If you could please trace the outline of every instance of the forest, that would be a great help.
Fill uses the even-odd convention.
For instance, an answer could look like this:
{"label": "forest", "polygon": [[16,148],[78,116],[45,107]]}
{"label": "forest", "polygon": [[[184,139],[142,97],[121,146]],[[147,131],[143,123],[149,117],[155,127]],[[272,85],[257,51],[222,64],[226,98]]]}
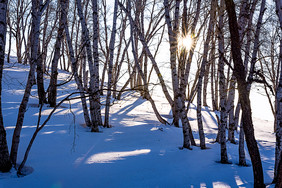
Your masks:
{"label": "forest", "polygon": [[89,0],[0,0],[0,188],[15,187],[253,187],[282,187],[282,0]]}

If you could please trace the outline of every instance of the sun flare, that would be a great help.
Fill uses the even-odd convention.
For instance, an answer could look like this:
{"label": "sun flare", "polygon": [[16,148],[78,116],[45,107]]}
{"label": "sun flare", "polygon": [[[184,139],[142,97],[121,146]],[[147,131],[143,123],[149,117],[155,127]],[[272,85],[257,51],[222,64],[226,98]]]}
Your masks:
{"label": "sun flare", "polygon": [[184,36],[182,35],[181,34],[178,38],[178,49],[181,50],[185,50],[189,51],[192,48],[193,44],[193,39],[191,35],[189,34],[188,34]]}

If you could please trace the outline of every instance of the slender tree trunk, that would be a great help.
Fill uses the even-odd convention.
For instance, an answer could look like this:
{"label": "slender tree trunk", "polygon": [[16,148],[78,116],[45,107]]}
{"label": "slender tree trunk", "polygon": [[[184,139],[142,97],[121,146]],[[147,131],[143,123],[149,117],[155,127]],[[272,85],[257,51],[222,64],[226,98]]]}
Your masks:
{"label": "slender tree trunk", "polygon": [[129,18],[132,22],[135,32],[137,32],[139,38],[148,56],[151,61],[155,71],[157,75],[161,85],[163,91],[166,98],[171,106],[173,105],[173,101],[168,91],[164,80],[157,64],[157,63],[154,58],[148,46],[144,37],[138,28],[136,24],[133,20],[131,16],[125,8],[120,2],[119,5],[127,14]]}
{"label": "slender tree trunk", "polygon": [[95,95],[99,93],[100,92],[95,93],[95,77],[96,72],[94,69],[92,54],[91,44],[90,40],[89,33],[84,16],[82,10],[81,0],[76,0],[77,6],[78,11],[77,11],[79,16],[82,29],[83,43],[85,45],[87,57],[90,73],[90,94],[89,98],[90,106],[91,124],[92,124],[91,129],[92,132],[99,132],[99,130],[98,126],[102,124],[99,124],[99,120],[98,115],[96,110],[95,112],[95,105],[97,105],[97,103],[95,103]]}
{"label": "slender tree trunk", "polygon": [[[148,99],[151,104],[157,118],[162,124],[167,124],[167,122],[162,118],[157,109],[155,103],[151,97],[149,92],[148,85],[146,81],[145,76],[139,63],[138,60],[137,54],[135,50],[134,40],[134,36],[135,36],[133,32],[134,32],[133,25],[133,21],[130,17],[131,34],[131,36],[132,52],[134,57],[135,63],[139,73],[141,76],[144,83],[145,92],[146,99]],[[128,2],[128,10],[130,16],[131,5],[129,0]]]}
{"label": "slender tree trunk", "polygon": [[227,149],[226,144],[226,137],[227,117],[227,95],[226,80],[224,72],[224,43],[223,28],[224,22],[223,24],[224,18],[224,0],[221,0],[220,2],[218,32],[218,40],[219,60],[218,67],[219,73],[219,77],[220,97],[220,118],[219,131],[220,135],[219,138],[221,149],[221,163],[228,163]]}
{"label": "slender tree trunk", "polygon": [[247,166],[246,162],[245,153],[244,140],[245,142],[244,135],[243,125],[241,121],[240,126],[239,141],[239,165],[242,166]]}
{"label": "slender tree trunk", "polygon": [[32,21],[31,38],[32,42],[31,43],[31,56],[30,69],[26,86],[23,98],[19,108],[17,120],[16,125],[14,131],[11,150],[10,157],[12,164],[15,165],[17,161],[17,154],[20,140],[20,136],[26,109],[29,99],[31,90],[33,83],[35,75],[35,71],[38,55],[38,49],[40,30],[40,21],[41,17],[40,6],[40,0],[32,0]]}
{"label": "slender tree trunk", "polygon": [[62,17],[62,23],[64,27],[65,37],[66,35],[66,40],[68,47],[71,64],[72,70],[74,75],[75,81],[77,85],[80,92],[81,99],[83,112],[84,117],[86,125],[89,127],[91,127],[91,122],[89,116],[88,109],[86,101],[86,97],[84,91],[84,90],[81,79],[79,78],[77,70],[77,61],[74,56],[74,52],[71,40],[67,23],[67,10],[68,10],[67,6],[69,2],[68,0],[60,0],[61,11]]}
{"label": "slender tree trunk", "polygon": [[103,91],[99,91],[99,67],[99,54],[98,50],[99,34],[99,23],[98,4],[98,0],[92,0],[93,21],[93,49],[94,67],[94,90],[93,92],[95,93],[94,98],[94,108],[96,119],[97,120],[99,125],[102,125],[101,107],[100,100],[100,93]]}
{"label": "slender tree trunk", "polygon": [[111,127],[111,125],[109,123],[110,104],[112,83],[112,77],[114,52],[116,31],[116,25],[118,6],[118,0],[115,0],[114,10],[113,21],[111,37],[110,42],[109,50],[110,54],[110,58],[108,64],[108,83],[106,101],[105,114],[105,118],[104,127]]}
{"label": "slender tree trunk", "polygon": [[7,146],[6,132],[4,126],[2,110],[2,84],[3,70],[5,55],[6,34],[7,28],[6,15],[7,11],[7,7],[8,1],[6,0],[1,0],[0,3],[0,172],[9,172],[12,166],[11,163],[9,156],[8,145]]}
{"label": "slender tree trunk", "polygon": [[262,165],[260,155],[257,144],[256,140],[255,140],[253,124],[252,120],[250,102],[247,87],[245,68],[243,64],[241,52],[241,47],[238,27],[237,18],[235,10],[235,5],[233,0],[225,0],[229,21],[229,29],[231,36],[231,48],[234,65],[234,73],[236,77],[238,85],[239,99],[243,111],[242,115],[243,127],[245,133],[247,146],[249,151],[253,167],[254,183],[254,187],[260,188],[261,187],[265,187],[264,183]]}
{"label": "slender tree trunk", "polygon": [[228,107],[229,125],[228,128],[228,139],[231,143],[235,144],[236,143],[235,138],[235,133],[234,133],[236,129],[237,125],[235,124],[234,109],[235,91],[236,79],[234,75],[233,73],[230,82],[228,97],[227,105]]}
{"label": "slender tree trunk", "polygon": [[181,102],[178,100],[179,92],[179,80],[177,72],[176,62],[177,50],[177,39],[179,32],[179,12],[180,0],[176,0],[175,3],[174,24],[172,27],[172,23],[170,15],[170,7],[169,2],[168,0],[164,0],[165,14],[165,19],[168,30],[170,49],[170,63],[172,82],[172,86],[174,95],[173,106],[172,104],[173,120],[173,124],[177,127],[179,127],[179,122],[180,116],[178,106],[180,106],[176,103]]}
{"label": "slender tree trunk", "polygon": [[[46,98],[46,93],[44,87],[44,80],[43,75],[44,77],[43,66],[43,54],[40,50],[40,46],[39,45],[38,48],[37,63],[36,69],[37,77],[36,75],[37,83],[37,88],[39,100],[39,104],[42,104],[47,103]],[[40,41],[39,44],[40,45]]]}
{"label": "slender tree trunk", "polygon": [[211,12],[207,35],[204,46],[203,59],[202,61],[201,68],[198,81],[197,90],[197,118],[199,133],[200,141],[200,145],[201,149],[205,149],[206,148],[205,143],[205,137],[203,127],[201,110],[202,106],[202,88],[203,78],[207,61],[207,57],[209,44],[213,33],[215,14],[215,10],[216,4],[217,4],[215,0],[212,0],[211,3]]}
{"label": "slender tree trunk", "polygon": [[[56,38],[54,55],[53,57],[51,69],[51,74],[49,86],[48,97],[48,102],[52,108],[56,106],[57,90],[57,85],[58,67],[58,63],[61,55],[60,55],[63,38],[63,33],[64,27],[62,23],[62,14],[61,13],[59,23],[59,27],[57,32],[57,36]],[[58,10],[60,10],[59,7]]]}

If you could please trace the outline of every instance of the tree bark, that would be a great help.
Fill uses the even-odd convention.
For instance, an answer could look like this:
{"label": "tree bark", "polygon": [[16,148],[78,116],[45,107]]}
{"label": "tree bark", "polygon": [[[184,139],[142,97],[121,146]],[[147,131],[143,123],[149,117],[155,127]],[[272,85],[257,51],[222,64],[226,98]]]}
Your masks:
{"label": "tree bark", "polygon": [[224,0],[221,0],[220,3],[219,15],[218,34],[218,40],[219,60],[218,67],[219,73],[219,77],[220,97],[220,115],[219,134],[219,138],[221,149],[221,163],[225,164],[228,163],[227,149],[226,144],[226,137],[227,117],[227,95],[226,80],[224,72],[224,41],[223,30],[224,22],[223,24],[224,12]]}
{"label": "tree bark", "polygon": [[[59,28],[58,28],[56,40],[55,45],[55,49],[52,61],[51,71],[51,75],[50,79],[48,95],[48,102],[52,108],[56,106],[57,90],[57,84],[58,68],[58,64],[60,56],[61,49],[63,38],[63,33],[64,27],[62,23],[62,18],[63,14],[61,14],[60,17],[59,24]],[[58,10],[60,10],[59,7]]]}
{"label": "tree bark", "polygon": [[[276,188],[281,187],[282,183],[282,159],[281,161],[282,155],[282,68],[281,70],[282,64],[282,39],[280,39],[280,44],[279,61],[280,69],[278,86],[276,92],[276,131],[275,129],[276,135],[276,140],[275,157],[274,178],[273,182],[276,183]],[[282,30],[282,4],[281,0],[275,0],[276,8],[276,13],[279,19],[280,29],[281,32]]]}
{"label": "tree bark", "polygon": [[7,6],[8,1],[6,0],[1,0],[0,3],[0,172],[9,172],[12,166],[9,156],[9,154],[6,136],[6,132],[4,126],[2,110],[2,85],[3,69],[5,57],[5,50],[6,38],[7,24],[6,20]]}
{"label": "tree bark", "polygon": [[16,126],[14,130],[12,144],[10,156],[11,161],[13,165],[15,165],[17,161],[17,154],[20,140],[20,136],[26,109],[29,99],[32,86],[34,81],[35,75],[35,70],[38,58],[38,49],[40,30],[40,22],[42,13],[41,10],[42,1],[38,0],[32,0],[32,19],[31,40],[31,56],[30,69],[26,86],[23,98],[19,108]]}
{"label": "tree bark", "polygon": [[255,139],[252,119],[252,115],[247,87],[245,68],[243,64],[241,52],[241,48],[237,18],[235,10],[235,5],[233,0],[225,0],[229,21],[229,29],[231,36],[231,49],[234,65],[234,74],[236,77],[238,85],[239,99],[243,111],[242,115],[243,127],[245,133],[247,145],[251,159],[253,167],[254,183],[254,187],[260,188],[261,187],[265,187],[264,183],[262,166],[261,161],[260,154],[258,148],[257,143]]}
{"label": "tree bark", "polygon": [[[38,48],[38,52],[36,64],[36,71],[37,87],[39,102],[39,104],[42,104],[47,103],[46,98],[46,93],[44,87],[44,82],[43,61],[43,52],[40,51],[40,46],[39,45]],[[40,39],[39,41],[39,44],[40,45]]]}
{"label": "tree bark", "polygon": [[113,61],[115,43],[116,29],[116,25],[118,6],[118,0],[115,0],[114,7],[113,23],[112,27],[112,31],[111,35],[110,44],[109,48],[110,56],[108,64],[108,83],[106,100],[105,115],[104,127],[111,127],[111,125],[109,123],[109,115],[111,94],[112,82]]}
{"label": "tree bark", "polygon": [[94,108],[96,119],[97,120],[99,125],[102,125],[101,109],[100,98],[100,93],[103,91],[99,91],[99,83],[100,79],[99,74],[99,54],[98,50],[99,34],[99,23],[98,4],[98,0],[92,0],[93,22],[93,48],[94,68],[94,90],[93,92],[95,93],[94,98]]}
{"label": "tree bark", "polygon": [[96,73],[93,63],[92,52],[91,45],[88,28],[87,29],[86,21],[83,14],[82,9],[81,0],[76,0],[77,6],[78,11],[77,11],[79,16],[82,29],[83,43],[85,45],[87,57],[90,73],[90,94],[89,98],[90,106],[91,126],[91,131],[94,132],[99,132],[99,127],[97,126],[101,125],[99,121],[100,120],[99,117],[97,109],[95,109],[95,105],[97,105],[97,103],[95,101],[95,95],[99,95],[98,92],[99,94],[98,90],[95,94],[95,79]]}
{"label": "tree bark", "polygon": [[68,0],[60,0],[61,11],[62,17],[62,23],[64,27],[64,32],[66,37],[66,41],[68,46],[69,53],[69,57],[71,62],[71,65],[75,80],[76,83],[80,92],[81,99],[83,112],[84,118],[86,125],[86,126],[91,127],[91,123],[88,111],[88,109],[86,101],[86,97],[84,91],[84,90],[81,79],[79,78],[77,70],[77,61],[74,56],[74,52],[71,39],[70,36],[67,21],[67,6],[69,2]]}
{"label": "tree bark", "polygon": [[215,11],[217,10],[215,10],[217,2],[214,0],[212,0],[211,3],[211,11],[208,29],[207,36],[205,40],[204,46],[203,57],[199,75],[197,89],[197,118],[199,133],[200,141],[200,145],[201,149],[205,149],[206,148],[205,141],[205,137],[203,127],[201,110],[202,106],[202,91],[203,77],[205,72],[205,68],[207,63],[207,56],[209,48],[209,44],[214,30],[214,22],[216,14]]}

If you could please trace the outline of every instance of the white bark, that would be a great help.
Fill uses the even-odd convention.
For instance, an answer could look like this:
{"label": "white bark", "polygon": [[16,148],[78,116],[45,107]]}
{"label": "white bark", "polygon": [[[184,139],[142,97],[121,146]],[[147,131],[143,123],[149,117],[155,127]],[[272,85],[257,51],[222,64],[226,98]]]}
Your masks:
{"label": "white bark", "polygon": [[99,54],[98,50],[99,34],[99,27],[98,0],[92,0],[93,21],[93,49],[94,67],[94,94],[95,92],[94,99],[94,110],[96,114],[99,126],[100,125],[102,125],[101,109],[100,100],[100,96],[101,90],[99,93]]}
{"label": "white bark", "polygon": [[[20,136],[24,118],[28,101],[29,101],[29,98],[32,86],[34,82],[36,64],[38,56],[38,49],[40,30],[40,22],[43,9],[41,0],[32,0],[32,19],[31,40],[31,56],[30,69],[26,86],[23,98],[19,108],[17,120],[16,127],[14,131],[11,150],[10,158],[13,164],[15,165],[17,161],[17,154],[20,140]],[[48,3],[48,1],[45,2]]]}
{"label": "white bark", "polygon": [[74,52],[71,39],[70,36],[67,21],[67,10],[68,0],[60,0],[61,12],[61,14],[63,14],[62,24],[64,25],[64,29],[66,38],[66,42],[67,42],[70,60],[73,73],[75,80],[76,83],[80,92],[81,99],[83,112],[86,125],[89,127],[91,127],[91,122],[89,116],[88,109],[86,101],[86,97],[84,93],[84,90],[81,79],[79,78],[77,68],[77,61],[74,56]]}
{"label": "white bark", "polygon": [[219,77],[220,97],[220,114],[219,135],[219,140],[221,148],[221,163],[228,163],[227,149],[226,144],[226,137],[227,117],[227,95],[226,80],[224,72],[224,43],[223,28],[224,22],[223,24],[224,12],[224,0],[221,0],[220,2],[219,17],[218,36],[218,40],[219,60],[219,69],[218,67],[219,73]]}
{"label": "white bark", "polygon": [[111,96],[112,80],[113,62],[114,54],[116,30],[117,13],[118,9],[118,0],[115,0],[114,7],[113,23],[112,27],[112,31],[111,35],[110,44],[109,48],[110,56],[108,64],[108,83],[106,100],[105,115],[105,119],[104,126],[107,127],[111,127],[111,125],[109,123],[109,118],[110,102]]}
{"label": "white bark", "polygon": [[99,119],[97,113],[97,111],[95,111],[95,105],[97,105],[97,103],[95,103],[95,95],[96,95],[100,92],[96,92],[95,94],[95,73],[93,62],[91,45],[88,28],[87,29],[86,21],[85,19],[82,11],[81,0],[76,0],[78,13],[79,16],[82,29],[83,42],[85,45],[87,57],[90,73],[90,94],[89,98],[90,106],[91,126],[91,131],[94,132],[99,132],[99,130],[98,126],[102,124],[99,124]]}
{"label": "white bark", "polygon": [[203,127],[201,110],[202,106],[202,87],[203,77],[205,72],[205,68],[207,61],[207,57],[209,46],[210,41],[213,33],[215,14],[216,1],[214,0],[212,0],[211,3],[211,11],[209,23],[206,40],[205,41],[203,55],[203,59],[202,61],[201,68],[198,81],[197,90],[197,119],[199,132],[200,142],[200,146],[203,150],[204,149],[206,148],[205,143],[205,137]]}
{"label": "white bark", "polygon": [[[274,182],[278,181],[276,186],[282,184],[281,176],[282,178],[281,166],[282,166],[281,162],[282,152],[282,72],[280,67],[279,81],[276,93],[276,131],[275,129],[276,135],[276,140],[275,157],[275,161],[274,178]],[[280,0],[275,0],[276,8],[276,12],[279,19],[280,27],[280,33],[282,30],[282,1]],[[282,39],[280,39],[280,45],[279,62],[281,68],[282,66]]]}

